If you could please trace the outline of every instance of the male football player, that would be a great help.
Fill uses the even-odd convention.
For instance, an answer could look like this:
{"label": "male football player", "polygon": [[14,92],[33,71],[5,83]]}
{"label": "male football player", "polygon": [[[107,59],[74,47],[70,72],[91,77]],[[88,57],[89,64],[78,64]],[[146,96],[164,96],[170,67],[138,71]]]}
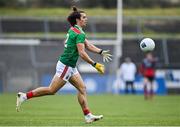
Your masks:
{"label": "male football player", "polygon": [[52,95],[54,94],[65,85],[68,80],[78,91],[78,101],[81,107],[84,114],[85,120],[86,123],[90,123],[99,120],[103,118],[103,115],[93,115],[90,110],[88,106],[86,88],[81,76],[76,67],[77,59],[78,61],[79,56],[85,61],[91,65],[96,68],[99,73],[104,74],[104,65],[93,61],[85,51],[85,48],[90,51],[94,53],[100,54],[103,56],[103,60],[109,62],[107,61],[111,60],[111,55],[108,50],[103,50],[97,47],[92,44],[86,39],[86,35],[82,28],[87,25],[87,17],[85,12],[79,10],[75,7],[73,7],[73,12],[69,15],[67,19],[71,26],[69,30],[68,31],[66,40],[64,46],[64,50],[63,54],[60,55],[56,67],[56,72],[49,86],[50,87],[40,87],[26,93],[20,92],[17,95],[17,102],[16,107],[17,111],[19,111],[21,105],[24,101],[34,97],[36,97],[48,95]]}

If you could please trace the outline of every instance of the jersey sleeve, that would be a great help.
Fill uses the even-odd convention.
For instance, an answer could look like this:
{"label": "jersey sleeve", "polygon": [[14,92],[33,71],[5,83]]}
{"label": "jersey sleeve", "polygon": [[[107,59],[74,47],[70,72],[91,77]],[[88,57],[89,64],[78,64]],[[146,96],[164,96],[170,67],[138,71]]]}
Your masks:
{"label": "jersey sleeve", "polygon": [[85,41],[85,34],[81,34],[83,33],[79,34],[78,34],[76,38],[76,44],[80,43],[84,43]]}

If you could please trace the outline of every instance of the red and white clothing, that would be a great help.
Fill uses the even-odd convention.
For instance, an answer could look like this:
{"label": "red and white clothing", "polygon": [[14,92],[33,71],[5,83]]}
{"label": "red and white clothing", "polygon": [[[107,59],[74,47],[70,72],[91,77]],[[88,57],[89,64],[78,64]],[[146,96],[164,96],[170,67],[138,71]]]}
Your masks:
{"label": "red and white clothing", "polygon": [[68,81],[70,77],[78,73],[79,73],[76,67],[74,68],[66,65],[59,61],[58,60],[56,67],[56,75],[61,78],[65,81]]}
{"label": "red and white clothing", "polygon": [[142,63],[141,68],[140,66],[140,71],[144,77],[150,78],[148,77],[154,78],[155,76],[155,60],[150,60],[146,58],[145,58]]}

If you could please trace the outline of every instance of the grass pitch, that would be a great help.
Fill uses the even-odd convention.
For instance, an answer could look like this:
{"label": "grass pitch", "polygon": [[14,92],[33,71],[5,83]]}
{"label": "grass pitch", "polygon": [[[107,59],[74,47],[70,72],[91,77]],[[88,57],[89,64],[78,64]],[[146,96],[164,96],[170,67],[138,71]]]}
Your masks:
{"label": "grass pitch", "polygon": [[143,96],[135,95],[137,96],[127,95],[89,95],[88,98],[89,102],[89,106],[91,110],[94,114],[103,114],[104,118],[100,121],[95,122],[91,124],[84,124],[84,118],[79,105],[76,98],[76,95],[60,95],[48,96],[39,98],[35,98],[26,102],[22,106],[21,112],[16,112],[15,110],[16,94],[0,94],[0,126],[148,126],[180,126],[180,96],[155,96],[154,100],[144,101]]}

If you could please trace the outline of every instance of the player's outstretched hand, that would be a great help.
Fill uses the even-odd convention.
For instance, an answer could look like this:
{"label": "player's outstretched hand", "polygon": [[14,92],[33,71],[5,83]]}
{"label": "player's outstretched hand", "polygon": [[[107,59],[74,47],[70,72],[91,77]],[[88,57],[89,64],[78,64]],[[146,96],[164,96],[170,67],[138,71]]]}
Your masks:
{"label": "player's outstretched hand", "polygon": [[94,63],[93,65],[100,74],[104,74],[105,70],[105,68],[103,64],[98,63]]}
{"label": "player's outstretched hand", "polygon": [[108,62],[112,60],[111,56],[112,57],[111,53],[110,55],[110,50],[102,50],[102,53],[101,53],[103,57],[103,62]]}

